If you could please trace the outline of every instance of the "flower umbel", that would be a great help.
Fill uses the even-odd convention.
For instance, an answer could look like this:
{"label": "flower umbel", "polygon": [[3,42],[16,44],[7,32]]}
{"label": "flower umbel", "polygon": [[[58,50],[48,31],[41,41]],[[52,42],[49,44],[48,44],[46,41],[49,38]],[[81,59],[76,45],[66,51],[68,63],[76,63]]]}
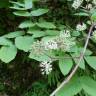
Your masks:
{"label": "flower umbel", "polygon": [[66,38],[58,38],[57,40],[58,48],[65,52],[70,50],[71,47],[75,45],[75,42],[73,40]]}
{"label": "flower umbel", "polygon": [[64,31],[60,31],[60,37],[66,37],[64,38],[68,37],[71,37],[70,32],[69,30],[62,30]]}
{"label": "flower umbel", "polygon": [[70,50],[70,48],[76,43],[72,40],[71,39],[71,35],[69,30],[62,30],[64,31],[60,31],[60,35],[57,37],[55,41],[57,42],[58,48],[59,49],[60,49],[65,52]]}
{"label": "flower umbel", "polygon": [[48,50],[55,49],[53,50],[58,49],[57,41],[56,43],[54,40],[50,40],[46,42],[45,43],[45,50]]}
{"label": "flower umbel", "polygon": [[91,10],[93,7],[91,3],[90,3],[86,5],[86,9],[87,9]]}
{"label": "flower umbel", "polygon": [[44,49],[44,43],[41,41],[37,41],[33,43],[32,46],[31,50],[34,54],[38,55],[43,54],[45,50]]}
{"label": "flower umbel", "polygon": [[42,74],[44,75],[44,74],[48,75],[52,70],[52,64],[51,66],[52,61],[51,60],[49,61],[44,61],[40,63],[41,71]]}
{"label": "flower umbel", "polygon": [[82,31],[86,30],[87,27],[85,23],[83,23],[79,24],[81,23],[77,24],[76,29],[78,31]]}
{"label": "flower umbel", "polygon": [[96,4],[96,0],[93,0],[92,2],[95,6]]}
{"label": "flower umbel", "polygon": [[72,6],[74,9],[78,9],[81,5],[83,2],[83,0],[74,0],[74,1],[72,5]]}

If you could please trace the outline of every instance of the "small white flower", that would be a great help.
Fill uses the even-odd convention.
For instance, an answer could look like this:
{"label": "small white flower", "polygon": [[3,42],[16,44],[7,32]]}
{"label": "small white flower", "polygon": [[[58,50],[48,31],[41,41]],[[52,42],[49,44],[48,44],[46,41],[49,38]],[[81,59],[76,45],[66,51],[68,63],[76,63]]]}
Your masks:
{"label": "small white flower", "polygon": [[83,0],[74,0],[74,1],[72,5],[72,6],[74,9],[78,9],[81,5],[83,2]]}
{"label": "small white flower", "polygon": [[86,30],[87,27],[85,23],[81,23],[83,24],[77,24],[76,29],[78,31],[82,31]]}
{"label": "small white flower", "polygon": [[96,4],[96,0],[93,0],[92,2],[95,6]]}
{"label": "small white flower", "polygon": [[52,70],[52,64],[51,66],[52,61],[44,61],[40,63],[41,71],[42,74],[44,75],[44,74],[48,75]]}
{"label": "small white flower", "polygon": [[66,37],[64,38],[68,37],[71,37],[70,32],[69,30],[62,30],[64,31],[60,31],[60,37]]}
{"label": "small white flower", "polygon": [[50,50],[55,49],[53,50],[58,49],[57,41],[56,43],[54,40],[50,40],[47,42],[45,42],[45,50]]}
{"label": "small white flower", "polygon": [[88,5],[87,3],[86,8],[90,10],[91,8],[92,10],[92,6],[93,7],[91,3],[89,4]]}

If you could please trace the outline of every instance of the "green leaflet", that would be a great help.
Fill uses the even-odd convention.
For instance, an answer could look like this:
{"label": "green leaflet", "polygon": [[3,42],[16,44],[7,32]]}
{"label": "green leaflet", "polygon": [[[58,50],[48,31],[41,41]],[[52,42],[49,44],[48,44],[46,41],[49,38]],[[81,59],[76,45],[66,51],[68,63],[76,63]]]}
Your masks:
{"label": "green leaflet", "polygon": [[61,89],[56,95],[57,96],[73,96],[80,92],[82,88],[81,84],[80,83],[79,81],[78,83],[79,79],[78,77],[74,77],[73,79],[72,77],[72,80],[62,88]]}
{"label": "green leaflet", "polygon": [[12,6],[14,7],[10,7],[11,9],[22,10],[27,10],[25,8],[21,8],[17,6]]}
{"label": "green leaflet", "polygon": [[[86,51],[84,55],[87,56],[91,55],[92,53],[92,51],[88,49],[86,49]],[[84,50],[81,46],[79,49],[78,47],[78,54],[79,54]]]}
{"label": "green leaflet", "polygon": [[20,7],[24,7],[24,4],[20,2],[18,2],[10,1],[10,3],[14,4]]}
{"label": "green leaflet", "polygon": [[40,22],[36,23],[38,27],[48,29],[55,29],[57,27],[51,22],[47,22],[43,21],[45,22]]}
{"label": "green leaflet", "polygon": [[95,21],[96,21],[96,10],[94,10],[94,12],[92,14],[91,19]]}
{"label": "green leaflet", "polygon": [[50,59],[46,54],[42,54],[38,55],[34,54],[35,53],[31,51],[29,55],[29,58],[42,62],[40,61],[49,61]]}
{"label": "green leaflet", "polygon": [[25,4],[25,9],[31,9],[33,5],[32,2],[34,0],[24,0]]}
{"label": "green leaflet", "polygon": [[25,28],[34,27],[35,25],[36,24],[30,21],[26,21],[22,22],[19,26],[19,28]]}
{"label": "green leaflet", "polygon": [[39,62],[44,61],[50,61],[51,58],[49,57],[54,57],[55,55],[55,53],[51,51],[45,51],[41,52],[43,51],[37,52],[39,51],[35,52],[34,50],[30,50],[29,58],[33,59],[37,61],[41,61]]}
{"label": "green leaflet", "polygon": [[[70,55],[72,56],[75,63],[77,64],[79,59],[74,57],[79,57],[80,55],[80,53],[75,54],[77,53],[75,53]],[[84,59],[82,59],[79,66],[80,68],[85,69],[85,63]]]}
{"label": "green leaflet", "polygon": [[15,46],[13,45],[9,46],[5,46],[1,47],[0,52],[0,58],[3,62],[8,63],[14,59],[17,53],[17,50]]}
{"label": "green leaflet", "polygon": [[25,11],[17,11],[13,12],[13,14],[19,16],[30,17],[31,16],[29,12]]}
{"label": "green leaflet", "polygon": [[39,9],[31,11],[30,15],[31,13],[31,16],[40,16],[48,12],[50,10],[46,9],[39,8]]}
{"label": "green leaflet", "polygon": [[[78,62],[78,58],[80,55],[80,54],[83,50],[83,48],[82,47],[78,48],[76,47],[73,54],[72,52],[71,55],[72,56],[75,63],[77,64]],[[83,58],[80,63],[79,67],[83,69],[85,69],[85,63],[84,58]],[[85,56],[90,56],[92,53],[88,48],[85,53]],[[75,57],[76,57],[76,58],[75,59]]]}
{"label": "green leaflet", "polygon": [[16,32],[11,32],[3,36],[3,37],[8,38],[13,38],[18,37],[25,34],[25,32],[23,31],[14,31]]}
{"label": "green leaflet", "polygon": [[96,96],[96,81],[95,81],[89,77],[88,76],[84,76],[80,78],[80,80],[82,84],[83,90],[89,94],[91,96]]}
{"label": "green leaflet", "polygon": [[46,33],[44,31],[32,29],[30,28],[27,33],[32,34],[32,37],[35,38],[42,37],[46,35]]}
{"label": "green leaflet", "polygon": [[42,40],[43,41],[45,42],[53,39],[57,37],[55,36],[45,36],[47,37],[43,37]]}
{"label": "green leaflet", "polygon": [[[19,11],[13,12],[13,14],[18,16],[25,16],[25,17],[30,17],[30,16],[40,16],[48,12],[49,10],[48,9],[42,9],[42,8],[40,8],[36,10],[31,11],[30,13],[27,10],[23,10],[27,8],[28,9],[32,8],[32,4],[29,5],[29,2],[27,2],[27,0],[25,0],[25,8],[17,8],[17,10],[19,10]],[[14,6],[13,9],[16,9]],[[31,0],[28,1],[33,2]],[[12,8],[12,7],[11,8]],[[19,9],[20,9],[20,10]]]}
{"label": "green leaflet", "polygon": [[51,36],[56,36],[60,34],[60,32],[56,30],[47,30],[45,31],[46,35]]}
{"label": "green leaflet", "polygon": [[24,3],[11,1],[9,2],[13,4],[13,6],[9,8],[12,8],[10,9],[22,10],[26,10],[25,5]]}
{"label": "green leaflet", "polygon": [[[67,75],[70,71],[72,67],[73,63],[72,59],[71,58],[69,59],[60,59],[59,62],[59,67],[63,75]],[[65,57],[66,57],[66,56],[65,55]]]}
{"label": "green leaflet", "polygon": [[3,62],[8,63],[14,59],[17,53],[17,49],[16,48],[11,41],[3,37],[0,37],[0,45],[2,45],[1,49],[0,50],[0,58]]}
{"label": "green leaflet", "polygon": [[87,61],[88,65],[92,67],[92,68],[96,70],[96,56],[86,56],[85,59]]}
{"label": "green leaflet", "polygon": [[4,45],[8,46],[12,45],[12,42],[9,40],[3,37],[0,37],[0,45]]}
{"label": "green leaflet", "polygon": [[73,77],[69,83],[68,83],[62,88],[61,89],[56,95],[57,96],[73,96],[80,92],[82,89],[86,92],[91,96],[96,96],[96,81],[95,81],[91,78],[87,76],[78,77],[76,76],[74,77]]}
{"label": "green leaflet", "polygon": [[87,16],[88,18],[89,14],[88,13],[80,12],[79,13],[75,13],[74,15],[79,16]]}
{"label": "green leaflet", "polygon": [[73,31],[72,34],[72,36],[76,37],[80,36],[80,32],[78,31]]}
{"label": "green leaflet", "polygon": [[21,37],[17,37],[15,40],[15,44],[17,48],[26,52],[28,52],[29,51],[34,40],[32,37],[33,36],[19,36]]}

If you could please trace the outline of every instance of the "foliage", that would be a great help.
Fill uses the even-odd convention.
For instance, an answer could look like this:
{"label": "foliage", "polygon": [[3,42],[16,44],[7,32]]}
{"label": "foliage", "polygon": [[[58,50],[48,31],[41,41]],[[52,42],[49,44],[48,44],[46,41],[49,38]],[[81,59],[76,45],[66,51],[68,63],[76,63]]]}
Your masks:
{"label": "foliage", "polygon": [[[0,17],[0,62],[1,75],[0,78],[1,82],[0,86],[0,90],[4,93],[4,92],[10,96],[49,96],[53,90],[59,86],[63,80],[71,73],[78,62],[82,53],[83,48],[84,50],[84,43],[91,25],[96,22],[96,0],[14,0],[8,1],[10,0],[5,0],[6,2],[0,0],[0,8],[1,12]],[[62,88],[57,92],[56,96],[95,96],[96,92],[95,93],[96,85],[96,48],[96,25],[91,31],[90,41],[88,43],[88,47],[81,61],[78,69],[75,76]]]}
{"label": "foliage", "polygon": [[47,89],[46,83],[45,85],[41,83],[37,82],[36,82],[32,84],[32,89],[23,96],[44,96],[42,95],[47,96],[49,96],[49,92],[48,94],[46,87]]}

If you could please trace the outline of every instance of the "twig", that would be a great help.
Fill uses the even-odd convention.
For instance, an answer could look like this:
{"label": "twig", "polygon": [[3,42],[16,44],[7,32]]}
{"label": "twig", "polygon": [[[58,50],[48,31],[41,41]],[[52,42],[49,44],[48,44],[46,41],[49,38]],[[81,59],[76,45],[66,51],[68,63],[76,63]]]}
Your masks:
{"label": "twig", "polygon": [[52,92],[54,93],[50,94],[50,96],[54,96],[63,86],[64,88],[64,85],[68,83],[76,72],[80,64],[82,59],[83,59],[85,52],[87,48],[90,37],[92,31],[94,26],[96,26],[96,23],[93,23],[89,30],[88,35],[86,39],[86,41],[84,47],[83,52],[81,52],[81,54],[77,64],[76,65],[73,69],[69,76],[64,80],[58,88],[54,91]]}

